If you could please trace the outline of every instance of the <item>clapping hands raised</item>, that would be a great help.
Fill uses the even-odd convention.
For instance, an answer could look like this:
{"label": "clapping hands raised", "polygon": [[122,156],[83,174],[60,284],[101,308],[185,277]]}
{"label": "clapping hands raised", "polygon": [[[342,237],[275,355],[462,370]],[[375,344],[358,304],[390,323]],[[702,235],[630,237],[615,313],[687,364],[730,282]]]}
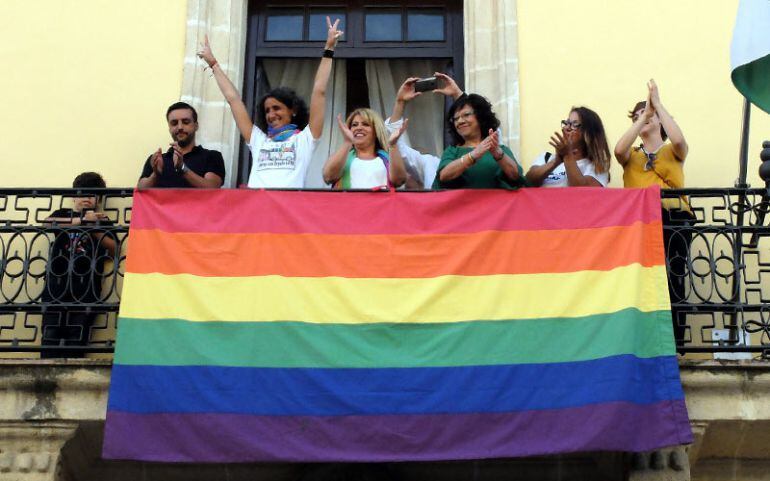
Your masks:
{"label": "clapping hands raised", "polygon": [[503,156],[503,152],[500,146],[498,133],[490,129],[487,137],[476,146],[471,153],[472,157],[477,160],[485,154],[485,153],[490,152],[495,159],[498,160]]}
{"label": "clapping hands raised", "polygon": [[549,143],[555,150],[557,155],[560,160],[568,159],[577,160],[572,158],[579,153],[578,145],[580,140],[578,131],[571,131],[564,134],[557,131],[550,138]]}

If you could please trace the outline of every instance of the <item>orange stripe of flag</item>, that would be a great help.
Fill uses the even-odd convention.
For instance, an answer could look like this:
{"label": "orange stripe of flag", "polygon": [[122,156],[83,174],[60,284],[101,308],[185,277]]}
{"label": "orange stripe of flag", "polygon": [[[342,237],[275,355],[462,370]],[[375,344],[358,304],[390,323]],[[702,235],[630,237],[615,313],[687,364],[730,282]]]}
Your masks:
{"label": "orange stripe of flag", "polygon": [[131,229],[126,271],[136,273],[191,274],[200,276],[233,277],[276,275],[291,277],[402,278],[427,278],[445,275],[483,275],[576,272],[586,270],[609,270],[617,267],[638,263],[646,267],[662,264],[661,222],[644,223],[638,222],[631,225],[589,229],[534,231],[490,231],[467,234],[396,235],[256,234],[171,233],[155,230]]}

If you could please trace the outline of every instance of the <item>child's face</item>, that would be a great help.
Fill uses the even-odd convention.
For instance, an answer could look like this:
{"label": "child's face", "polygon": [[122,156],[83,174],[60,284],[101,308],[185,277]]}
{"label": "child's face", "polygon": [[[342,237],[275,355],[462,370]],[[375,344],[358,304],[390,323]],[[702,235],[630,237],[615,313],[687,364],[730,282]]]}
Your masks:
{"label": "child's face", "polygon": [[74,205],[74,210],[77,212],[82,212],[86,210],[92,209],[90,210],[96,209],[97,204],[97,200],[95,196],[88,197],[76,197],[73,199]]}

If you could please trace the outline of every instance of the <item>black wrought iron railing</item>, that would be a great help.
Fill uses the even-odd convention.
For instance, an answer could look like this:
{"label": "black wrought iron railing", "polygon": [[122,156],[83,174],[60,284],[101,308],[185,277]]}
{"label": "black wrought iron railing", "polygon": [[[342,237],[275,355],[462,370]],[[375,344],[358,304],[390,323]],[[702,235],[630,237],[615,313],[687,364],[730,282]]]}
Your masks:
{"label": "black wrought iron railing", "polygon": [[[113,351],[131,211],[132,189],[0,189],[0,355],[56,357],[80,356],[88,352],[108,353]],[[668,248],[668,276],[678,349],[682,353],[739,358],[770,357],[770,189],[713,189],[664,190],[664,202],[675,203],[693,215],[679,212],[663,230]],[[104,217],[67,211],[75,198],[97,196]]]}
{"label": "black wrought iron railing", "polygon": [[[114,348],[115,330],[124,270],[125,249],[132,204],[133,189],[0,189],[0,352],[40,352],[42,357],[76,357],[88,352],[112,352]],[[79,214],[72,210],[75,199],[91,197],[97,198],[99,215],[84,210]]]}

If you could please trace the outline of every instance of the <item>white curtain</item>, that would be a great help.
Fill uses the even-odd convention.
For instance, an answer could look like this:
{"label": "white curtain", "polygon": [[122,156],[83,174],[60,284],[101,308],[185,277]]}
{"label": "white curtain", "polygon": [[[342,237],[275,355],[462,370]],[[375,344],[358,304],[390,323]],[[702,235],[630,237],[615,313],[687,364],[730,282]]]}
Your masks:
{"label": "white curtain", "polygon": [[[403,81],[410,77],[430,78],[436,71],[445,72],[447,60],[419,59],[387,59],[383,60],[366,60],[366,71],[369,93],[370,106],[385,118],[390,117],[397,92]],[[408,130],[404,135],[411,146],[418,151],[440,157],[444,148],[444,107],[445,99],[443,95],[426,92],[408,103],[404,115],[409,121]]]}
{"label": "white curtain", "polygon": [[[323,133],[318,147],[309,166],[305,184],[307,188],[321,188],[325,187],[322,176],[322,168],[325,161],[333,150],[341,144],[341,135],[336,123],[337,113],[345,115],[346,101],[346,67],[344,59],[334,59],[332,71],[326,93],[326,106]],[[313,83],[320,59],[264,59],[263,65],[271,88],[282,86],[292,88],[309,104],[311,96]]]}

